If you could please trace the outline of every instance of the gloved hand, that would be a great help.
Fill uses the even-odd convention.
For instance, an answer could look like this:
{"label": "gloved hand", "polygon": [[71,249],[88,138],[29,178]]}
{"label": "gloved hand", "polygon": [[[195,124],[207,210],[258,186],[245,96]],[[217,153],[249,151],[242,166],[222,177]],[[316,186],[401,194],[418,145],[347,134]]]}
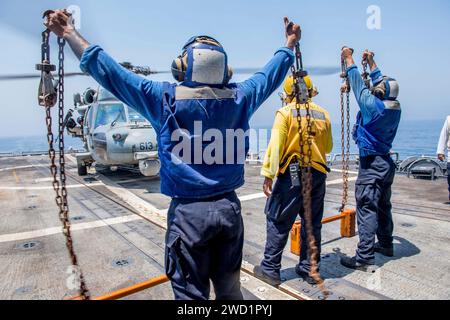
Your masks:
{"label": "gloved hand", "polygon": [[285,32],[287,41],[286,42],[286,47],[290,48],[293,50],[298,42],[300,41],[301,37],[301,29],[299,25],[289,20],[288,17],[284,17],[285,28]]}

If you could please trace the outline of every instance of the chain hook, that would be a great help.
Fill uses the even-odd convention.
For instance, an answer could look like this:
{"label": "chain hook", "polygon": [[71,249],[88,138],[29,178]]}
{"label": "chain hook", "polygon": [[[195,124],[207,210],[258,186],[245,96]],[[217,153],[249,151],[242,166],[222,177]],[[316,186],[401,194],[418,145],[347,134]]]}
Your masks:
{"label": "chain hook", "polygon": [[[45,120],[47,129],[47,138],[49,149],[48,153],[50,161],[50,171],[53,179],[52,184],[56,195],[55,201],[59,209],[59,215],[63,228],[63,233],[66,239],[66,245],[72,264],[78,272],[80,288],[79,289],[80,297],[84,300],[90,299],[90,294],[85,283],[83,274],[79,266],[77,257],[74,249],[72,236],[71,235],[68,202],[68,197],[66,185],[65,157],[64,134],[64,54],[65,40],[58,37],[58,63],[59,61],[57,88],[54,85],[52,72],[56,70],[56,66],[50,63],[50,48],[49,44],[50,30],[46,29],[42,34],[41,57],[41,63],[36,65],[36,69],[41,71],[41,76],[38,99],[39,105],[44,106],[46,111],[46,116]],[[55,161],[56,153],[54,146],[54,136],[52,130],[52,121],[51,108],[58,102],[58,120],[59,166],[59,180],[58,177],[58,168]],[[49,11],[44,12],[44,18],[53,11]]]}
{"label": "chain hook", "polygon": [[41,75],[39,87],[38,92],[38,104],[43,107],[50,108],[56,105],[57,99],[57,95],[54,83],[54,78],[52,74],[56,69],[56,66],[50,63],[50,47],[49,42],[50,34],[50,30],[46,29],[42,34],[41,55],[41,63],[36,65],[36,70],[41,71]]}
{"label": "chain hook", "polygon": [[[325,296],[329,295],[324,286],[324,282],[319,272],[318,267],[319,251],[313,234],[311,194],[312,190],[312,122],[311,112],[309,103],[310,97],[308,88],[304,79],[308,74],[303,68],[302,56],[299,44],[297,44],[295,50],[296,64],[292,67],[292,71],[294,82],[294,92],[296,100],[296,107],[298,128],[300,155],[299,164],[299,172],[301,176],[304,213],[305,223],[308,245],[308,254],[310,258],[311,266],[311,270],[310,275],[316,282]],[[306,141],[308,149],[305,153],[305,145],[303,137],[301,104],[305,104],[306,114]]]}

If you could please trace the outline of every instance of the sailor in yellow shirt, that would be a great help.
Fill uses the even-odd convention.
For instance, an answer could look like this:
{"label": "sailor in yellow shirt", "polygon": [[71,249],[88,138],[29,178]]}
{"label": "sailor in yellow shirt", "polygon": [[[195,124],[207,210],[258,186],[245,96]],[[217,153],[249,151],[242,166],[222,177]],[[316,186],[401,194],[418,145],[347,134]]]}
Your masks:
{"label": "sailor in yellow shirt", "polygon": [[[301,185],[301,181],[293,182],[290,173],[300,158],[300,151],[296,104],[293,92],[293,80],[292,75],[286,79],[284,87],[286,105],[277,112],[268,149],[265,158],[261,174],[266,178],[264,184],[264,192],[268,198],[265,209],[267,224],[267,237],[263,262],[253,270],[256,276],[273,285],[281,284],[280,273],[282,256],[290,231],[299,214],[302,220],[301,239],[301,252],[300,261],[296,268],[296,272],[307,282],[314,285],[314,280],[309,276],[310,270],[310,263],[307,254],[308,250],[303,212],[303,201]],[[331,152],[333,147],[331,125],[328,112],[310,100],[309,103],[312,120],[312,190],[311,197],[313,230],[320,256],[321,233],[327,175],[329,171],[326,160],[326,154]],[[309,76],[305,80],[311,98],[318,94]],[[302,128],[306,128],[306,105],[299,105],[302,118]],[[306,155],[308,150],[307,143],[307,131],[303,130],[302,136]],[[273,179],[277,177],[276,182],[272,190]]]}

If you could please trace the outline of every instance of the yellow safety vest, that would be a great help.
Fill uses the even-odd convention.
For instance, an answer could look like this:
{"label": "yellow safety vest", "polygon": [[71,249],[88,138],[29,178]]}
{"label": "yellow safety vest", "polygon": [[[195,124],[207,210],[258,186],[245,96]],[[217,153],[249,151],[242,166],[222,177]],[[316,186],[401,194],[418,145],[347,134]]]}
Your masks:
{"label": "yellow safety vest", "polygon": [[[271,179],[278,175],[285,173],[288,167],[295,157],[300,158],[299,135],[298,131],[297,112],[295,102],[294,102],[278,110],[272,131],[271,138],[261,171],[261,175]],[[310,101],[309,103],[312,119],[312,167],[321,172],[327,174],[327,166],[326,155],[332,151],[333,145],[332,132],[330,118],[328,112],[316,104]],[[300,105],[300,110],[302,118],[302,137],[306,155],[308,151],[307,140],[307,131],[306,110],[305,105]],[[305,154],[305,163],[309,160]]]}

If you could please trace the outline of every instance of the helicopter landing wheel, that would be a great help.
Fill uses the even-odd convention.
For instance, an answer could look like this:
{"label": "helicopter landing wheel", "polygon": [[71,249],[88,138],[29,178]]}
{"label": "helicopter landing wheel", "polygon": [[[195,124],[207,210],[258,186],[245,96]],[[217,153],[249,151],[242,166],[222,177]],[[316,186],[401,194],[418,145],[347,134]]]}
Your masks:
{"label": "helicopter landing wheel", "polygon": [[87,167],[83,162],[79,162],[77,163],[78,175],[81,176],[86,176],[87,174]]}

